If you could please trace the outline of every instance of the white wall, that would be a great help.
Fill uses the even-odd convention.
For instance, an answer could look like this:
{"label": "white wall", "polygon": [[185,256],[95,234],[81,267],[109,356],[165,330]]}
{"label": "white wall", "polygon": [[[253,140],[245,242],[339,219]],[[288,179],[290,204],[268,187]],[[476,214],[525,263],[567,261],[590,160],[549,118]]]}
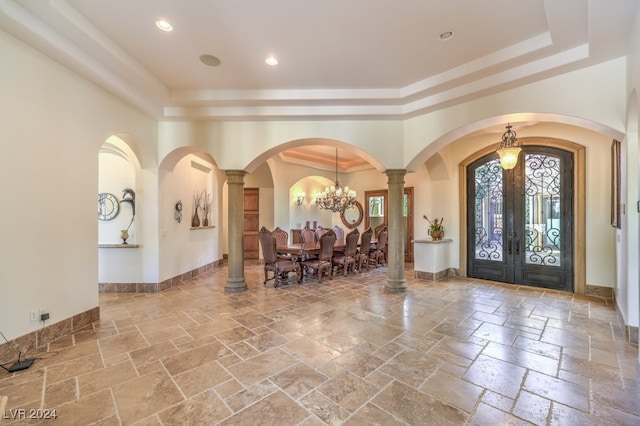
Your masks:
{"label": "white wall", "polygon": [[4,33],[0,31],[0,94],[0,115],[2,122],[0,129],[0,190],[4,205],[0,212],[0,227],[5,246],[0,262],[0,328],[9,340],[40,328],[41,324],[29,322],[28,311],[44,307],[49,308],[51,324],[98,306],[98,224],[97,213],[98,173],[98,150],[109,136],[122,131],[137,136],[146,152],[146,144],[156,141],[156,123],[145,115]]}
{"label": "white wall", "polygon": [[[219,174],[216,166],[200,157],[192,154],[186,154],[178,160],[173,167],[168,170],[164,167],[160,169],[160,191],[158,211],[160,230],[160,281],[170,278],[223,258],[219,242],[222,230],[220,212],[217,206],[221,203],[222,197],[219,190],[220,186],[218,180]],[[216,228],[203,228],[191,229],[194,212],[194,196],[204,190],[211,194],[214,207],[209,218],[209,225]],[[179,223],[175,217],[175,206],[179,199],[182,203],[182,219]],[[199,220],[203,223],[203,214],[199,209]]]}

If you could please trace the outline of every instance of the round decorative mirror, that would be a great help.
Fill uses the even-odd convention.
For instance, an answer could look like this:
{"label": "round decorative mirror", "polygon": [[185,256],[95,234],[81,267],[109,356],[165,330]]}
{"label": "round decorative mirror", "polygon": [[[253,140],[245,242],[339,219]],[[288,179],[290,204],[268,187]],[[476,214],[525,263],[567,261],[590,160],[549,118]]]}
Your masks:
{"label": "round decorative mirror", "polygon": [[340,214],[341,219],[344,225],[349,228],[354,228],[360,225],[363,219],[363,208],[361,204],[357,201],[355,201],[353,207],[343,210]]}

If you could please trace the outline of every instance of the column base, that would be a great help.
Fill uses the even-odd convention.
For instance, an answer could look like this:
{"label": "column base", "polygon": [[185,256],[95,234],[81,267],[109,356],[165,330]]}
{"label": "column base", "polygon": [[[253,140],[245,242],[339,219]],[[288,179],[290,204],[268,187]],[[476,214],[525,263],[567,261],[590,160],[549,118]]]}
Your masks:
{"label": "column base", "polygon": [[405,292],[407,289],[406,281],[404,280],[387,280],[386,284],[385,285],[385,291],[392,293],[398,293]]}
{"label": "column base", "polygon": [[248,287],[246,281],[243,279],[238,281],[234,281],[228,280],[225,286],[225,292],[229,292],[234,293],[241,292],[247,290]]}

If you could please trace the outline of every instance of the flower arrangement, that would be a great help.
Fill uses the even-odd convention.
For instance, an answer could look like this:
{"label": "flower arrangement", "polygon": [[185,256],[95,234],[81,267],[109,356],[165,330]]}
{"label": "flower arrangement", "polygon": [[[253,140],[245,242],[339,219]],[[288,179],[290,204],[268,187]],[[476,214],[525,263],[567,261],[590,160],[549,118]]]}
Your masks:
{"label": "flower arrangement", "polygon": [[444,231],[443,222],[444,218],[436,218],[433,220],[429,219],[426,215],[423,215],[423,218],[428,221],[430,225],[429,230],[429,234],[434,240],[438,240],[442,238]]}

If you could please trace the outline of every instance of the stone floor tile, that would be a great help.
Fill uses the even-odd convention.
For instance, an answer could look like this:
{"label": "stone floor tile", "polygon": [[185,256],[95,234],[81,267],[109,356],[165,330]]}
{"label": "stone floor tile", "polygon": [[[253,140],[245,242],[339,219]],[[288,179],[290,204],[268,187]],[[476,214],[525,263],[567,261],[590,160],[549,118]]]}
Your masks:
{"label": "stone floor tile", "polygon": [[206,391],[162,411],[158,415],[163,425],[171,425],[175,424],[190,425],[216,424],[233,413],[228,408],[212,391]]}
{"label": "stone floor tile", "polygon": [[307,364],[313,367],[317,367],[330,361],[340,355],[340,352],[331,348],[330,347],[310,338],[305,336],[289,343],[281,347],[293,355],[298,358],[304,359]]}
{"label": "stone floor tile", "polygon": [[421,391],[469,413],[471,413],[483,391],[482,387],[473,384],[455,377],[453,377],[438,371],[428,378],[426,382],[418,388]]}
{"label": "stone floor tile", "polygon": [[631,414],[635,416],[640,416],[640,391],[636,390],[623,389],[621,387],[595,382],[592,387],[593,399],[594,403],[614,408],[621,411]]}
{"label": "stone floor tile", "polygon": [[397,426],[407,425],[402,421],[394,417],[373,404],[368,404],[362,407],[347,420],[344,424],[346,426],[374,425]]}
{"label": "stone floor tile", "polygon": [[268,425],[279,426],[289,424],[297,424],[308,417],[309,413],[294,401],[283,393],[279,391],[272,394],[221,422],[220,425],[238,425],[255,424],[258,418],[261,425],[270,426]]}
{"label": "stone floor tile", "polygon": [[394,380],[376,396],[372,399],[372,403],[394,416],[411,425],[423,424],[446,425],[457,425],[464,424],[468,419],[468,415],[461,410],[444,403],[412,387]]}
{"label": "stone floor tile", "polygon": [[175,384],[169,377],[167,373],[162,371],[157,371],[118,385],[112,388],[115,400],[118,407],[118,411],[123,423],[133,423],[156,413],[185,399]]}
{"label": "stone floor tile", "polygon": [[331,425],[340,425],[348,418],[350,414],[348,410],[347,410],[318,391],[314,390],[301,398],[300,401],[301,405],[320,419],[325,423]]}
{"label": "stone floor tile", "polygon": [[296,364],[271,377],[271,380],[294,399],[298,399],[328,380],[328,377],[301,363]]}
{"label": "stone floor tile", "polygon": [[524,391],[519,394],[512,412],[515,416],[525,419],[533,424],[542,426],[547,425],[551,407],[551,401],[550,401],[539,396],[525,391]]}
{"label": "stone floor tile", "polygon": [[241,383],[246,387],[253,385],[253,384],[280,372],[296,362],[296,358],[278,348],[269,351],[244,361],[239,362],[227,368],[228,371]]}
{"label": "stone floor tile", "polygon": [[88,373],[77,376],[77,384],[80,398],[81,397],[106,389],[133,379],[139,376],[136,370],[130,361],[125,362],[106,367],[106,368],[95,370]]}
{"label": "stone floor tile", "polygon": [[57,409],[59,424],[121,425],[134,423],[148,425],[191,424],[295,424],[313,426],[324,424],[518,424],[579,425],[640,424],[638,346],[624,342],[615,307],[594,299],[554,291],[458,277],[435,282],[416,279],[409,263],[406,268],[407,292],[396,294],[386,293],[386,267],[353,276],[337,276],[319,286],[311,281],[274,288],[262,285],[262,266],[250,264],[244,268],[249,289],[241,293],[225,293],[226,267],[214,270],[158,294],[99,294],[101,319],[34,352],[37,361],[27,370],[11,374],[0,369],[0,393],[9,395],[8,409],[39,408]]}
{"label": "stone floor tile", "polygon": [[234,412],[238,412],[259,400],[277,391],[276,386],[271,382],[267,380],[264,380],[251,386],[246,389],[225,398],[226,405],[231,408]]}
{"label": "stone floor tile", "polygon": [[540,372],[552,376],[557,376],[559,365],[559,360],[550,358],[509,346],[491,342],[483,349],[482,354],[488,356],[499,359],[524,368]]}
{"label": "stone floor tile", "polygon": [[360,377],[365,377],[382,365],[383,361],[379,358],[370,354],[360,352],[356,350],[352,350],[338,357],[331,361],[339,365],[346,370]]}
{"label": "stone floor tile", "polygon": [[215,387],[232,379],[232,377],[219,363],[212,361],[195,368],[174,376],[174,380],[184,395],[188,398],[199,393],[211,388]]}
{"label": "stone floor tile", "polygon": [[369,400],[370,396],[377,392],[378,387],[347,371],[345,371],[326,382],[318,387],[318,391],[325,395],[330,399],[351,412],[355,412],[357,410]]}
{"label": "stone floor tile", "polygon": [[525,380],[523,388],[530,392],[548,399],[580,410],[585,412],[589,412],[589,392],[588,387],[584,387],[567,381],[542,374],[534,371],[530,371]]}
{"label": "stone floor tile", "polygon": [[279,333],[276,332],[269,329],[268,330],[249,338],[244,341],[253,347],[260,352],[264,352],[268,350],[285,344],[289,342],[289,340]]}
{"label": "stone floor tile", "polygon": [[475,384],[511,398],[515,398],[519,392],[522,381],[526,372],[526,369],[501,360],[483,355],[480,355],[469,368],[463,379]]}
{"label": "stone floor tile", "polygon": [[530,425],[531,423],[519,418],[484,403],[480,403],[469,422],[470,425],[485,426],[490,425],[515,426]]}
{"label": "stone floor tile", "polygon": [[380,369],[382,372],[407,384],[416,387],[423,383],[431,373],[437,369],[441,363],[441,361],[433,357],[422,355],[424,354],[411,350],[406,350],[396,356],[385,363]]}

